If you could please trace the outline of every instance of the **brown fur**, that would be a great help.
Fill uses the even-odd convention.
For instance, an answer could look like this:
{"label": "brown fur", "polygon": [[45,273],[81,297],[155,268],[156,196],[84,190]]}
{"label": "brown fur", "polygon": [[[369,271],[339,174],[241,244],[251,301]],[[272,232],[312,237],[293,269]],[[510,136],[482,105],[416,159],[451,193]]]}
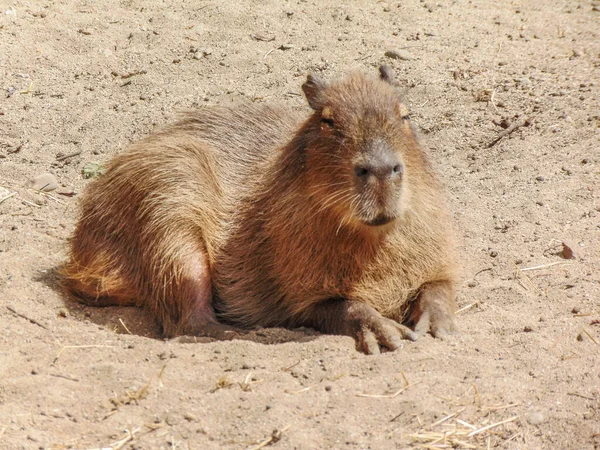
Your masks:
{"label": "brown fur", "polygon": [[[244,106],[237,108],[205,108],[186,115],[181,121],[141,141],[113,159],[105,175],[91,183],[82,202],[82,215],[71,241],[71,256],[63,271],[66,287],[89,304],[133,304],[149,308],[168,335],[202,332],[202,328],[218,319],[241,326],[313,326],[327,332],[355,334],[364,351],[377,351],[369,341],[374,333],[377,343],[395,349],[396,328],[402,336],[414,338],[410,331],[381,317],[414,325],[417,331],[442,335],[453,330],[454,290],[457,273],[451,227],[432,168],[412,132],[389,72],[383,70],[381,80],[354,74],[330,85],[311,77],[303,87],[314,113],[304,123],[288,112],[263,106]],[[404,169],[398,174],[373,178],[377,165]],[[392,221],[379,227],[366,224],[383,219]]]}

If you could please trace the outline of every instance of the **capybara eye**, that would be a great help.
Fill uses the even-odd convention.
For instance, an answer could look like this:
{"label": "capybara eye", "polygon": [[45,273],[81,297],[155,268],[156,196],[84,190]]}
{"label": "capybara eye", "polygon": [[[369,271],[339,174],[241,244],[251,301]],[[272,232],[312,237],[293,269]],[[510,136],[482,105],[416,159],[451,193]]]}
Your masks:
{"label": "capybara eye", "polygon": [[404,115],[400,118],[404,121],[406,121],[410,120],[410,115],[408,114]]}
{"label": "capybara eye", "polygon": [[402,174],[403,172],[403,166],[402,164],[398,164],[394,166],[393,169],[392,169],[395,174]]}

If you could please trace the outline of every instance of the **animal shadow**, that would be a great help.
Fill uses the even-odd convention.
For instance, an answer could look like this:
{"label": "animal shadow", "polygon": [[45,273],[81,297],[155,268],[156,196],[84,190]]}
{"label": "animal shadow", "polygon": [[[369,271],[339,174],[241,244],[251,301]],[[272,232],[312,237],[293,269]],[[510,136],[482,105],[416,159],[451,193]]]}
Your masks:
{"label": "animal shadow", "polygon": [[[166,339],[161,329],[152,316],[143,308],[127,306],[92,306],[84,304],[75,296],[65,291],[61,283],[60,266],[44,270],[40,270],[34,278],[35,281],[43,283],[55,292],[61,299],[70,318],[80,322],[90,322],[119,334],[130,334],[158,340]],[[221,324],[206,327],[203,332],[195,336],[180,336],[173,338],[173,341],[183,344],[235,340],[245,340],[267,345],[280,344],[290,342],[307,342],[317,338],[321,334],[316,331],[308,328],[287,329],[283,328],[266,328],[244,329]]]}

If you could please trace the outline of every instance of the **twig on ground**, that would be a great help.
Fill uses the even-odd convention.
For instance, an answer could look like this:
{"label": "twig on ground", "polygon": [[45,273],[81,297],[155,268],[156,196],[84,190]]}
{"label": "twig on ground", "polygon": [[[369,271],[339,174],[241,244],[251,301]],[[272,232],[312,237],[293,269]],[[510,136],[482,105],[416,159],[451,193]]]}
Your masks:
{"label": "twig on ground", "polygon": [[79,379],[66,375],[49,373],[49,375],[54,377],[63,378],[72,381],[77,382],[81,381]]}
{"label": "twig on ground", "polygon": [[518,121],[514,122],[507,128],[499,133],[496,139],[495,139],[486,147],[490,148],[500,141],[503,138],[511,134],[518,129],[524,126],[530,126],[532,123],[535,116],[531,116]]}
{"label": "twig on ground", "polygon": [[300,360],[298,360],[298,361],[291,365],[287,367],[280,369],[283,371],[288,371],[297,365],[302,361]]}
{"label": "twig on ground", "polygon": [[42,328],[48,331],[48,327],[36,320],[32,318],[31,318],[24,314],[19,312],[13,307],[9,305],[6,305],[7,309],[16,315],[27,320],[31,323],[37,325]]}
{"label": "twig on ground", "polygon": [[70,158],[80,155],[83,152],[80,150],[72,153],[56,157],[56,161],[63,161]]}
{"label": "twig on ground", "polygon": [[588,396],[574,392],[567,392],[567,395],[575,396],[589,400],[596,400],[596,398]]}

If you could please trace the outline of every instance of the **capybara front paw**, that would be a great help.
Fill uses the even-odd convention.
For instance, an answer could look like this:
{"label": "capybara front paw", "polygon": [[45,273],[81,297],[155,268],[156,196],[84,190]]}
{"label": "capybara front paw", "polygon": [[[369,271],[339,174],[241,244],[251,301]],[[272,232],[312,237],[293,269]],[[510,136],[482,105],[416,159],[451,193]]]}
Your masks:
{"label": "capybara front paw", "polygon": [[457,330],[454,315],[451,311],[445,313],[440,311],[429,311],[425,310],[421,315],[414,328],[415,333],[419,336],[421,336],[429,332],[433,336],[442,340],[457,332]]}
{"label": "capybara front paw", "polygon": [[413,341],[417,339],[417,334],[409,328],[393,320],[384,317],[368,305],[355,305],[350,312],[352,333],[356,340],[358,350],[367,354],[379,354],[382,347],[392,351],[402,346],[402,340],[408,339]]}
{"label": "capybara front paw", "polygon": [[409,318],[409,322],[413,324],[416,334],[420,336],[429,332],[433,336],[440,339],[444,339],[457,331],[455,320],[455,309],[454,290],[452,284],[448,282],[440,282],[436,283],[425,284],[421,289],[419,296],[411,307]]}

